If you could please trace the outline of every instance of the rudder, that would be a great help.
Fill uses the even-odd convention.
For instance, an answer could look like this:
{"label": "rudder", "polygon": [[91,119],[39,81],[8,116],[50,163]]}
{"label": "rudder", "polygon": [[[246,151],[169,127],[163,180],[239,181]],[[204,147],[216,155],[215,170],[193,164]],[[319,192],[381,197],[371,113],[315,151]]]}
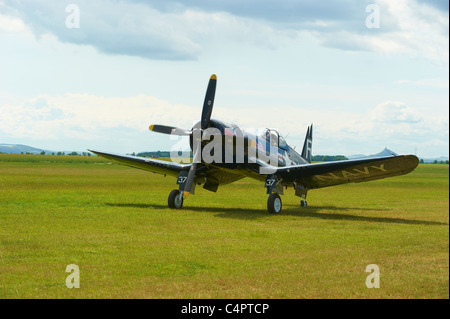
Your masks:
{"label": "rudder", "polygon": [[308,127],[301,156],[303,158],[309,163],[311,163],[312,151],[312,132],[313,126],[312,124]]}

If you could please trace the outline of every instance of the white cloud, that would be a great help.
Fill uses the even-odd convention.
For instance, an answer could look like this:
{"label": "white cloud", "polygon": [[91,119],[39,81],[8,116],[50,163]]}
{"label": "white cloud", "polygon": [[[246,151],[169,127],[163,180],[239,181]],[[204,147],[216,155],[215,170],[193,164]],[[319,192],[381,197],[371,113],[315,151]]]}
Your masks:
{"label": "white cloud", "polygon": [[[424,114],[398,101],[386,101],[375,106],[371,110],[358,113],[337,110],[309,109],[301,110],[295,107],[283,106],[283,113],[290,116],[273,116],[280,113],[274,108],[263,106],[216,108],[213,113],[213,117],[228,122],[237,122],[241,128],[278,128],[282,134],[289,136],[288,143],[301,147],[307,125],[314,121],[315,148],[329,154],[345,154],[378,151],[374,145],[391,146],[392,150],[401,152],[408,145],[419,145],[428,147],[448,145],[448,118],[443,118],[438,114]],[[65,140],[74,138],[87,141],[91,143],[104,139],[106,134],[113,134],[108,136],[108,140],[116,140],[123,137],[123,132],[130,132],[134,136],[146,136],[149,124],[160,124],[171,125],[190,129],[199,118],[201,111],[198,106],[176,105],[152,96],[142,95],[122,98],[114,97],[109,98],[85,94],[68,94],[61,96],[40,95],[34,98],[0,105],[0,138],[26,138],[36,140]],[[169,148],[165,143],[145,147],[151,150]],[[113,147],[122,149],[123,145]]]}
{"label": "white cloud", "polygon": [[430,79],[414,80],[400,80],[395,83],[400,84],[410,84],[415,86],[419,86],[434,87],[448,89],[449,87],[449,81],[448,79],[436,78],[428,78]]}
{"label": "white cloud", "polygon": [[25,25],[21,19],[2,14],[0,12],[0,33],[23,33],[27,31],[27,29]]}
{"label": "white cloud", "polygon": [[[252,2],[243,7],[240,2],[232,2],[224,4],[196,1],[186,4],[170,1],[166,5],[156,2],[147,3],[142,1],[128,2],[104,0],[94,1],[79,0],[81,29],[67,29],[64,24],[66,16],[65,7],[69,2],[65,1],[57,2],[42,0],[24,0],[20,2],[7,1],[11,12],[20,17],[37,34],[53,33],[63,42],[92,45],[104,53],[138,56],[153,59],[175,60],[180,59],[197,59],[208,46],[226,43],[242,43],[272,48],[282,46],[291,41],[299,41],[305,33],[313,35],[324,45],[350,51],[369,51],[388,54],[407,54],[416,58],[424,57],[447,69],[449,56],[448,33],[449,22],[448,13],[427,4],[416,1],[402,0],[393,1],[379,0],[374,1],[380,8],[381,25],[380,29],[366,29],[365,24],[366,14],[365,7],[368,3],[356,3],[345,1],[334,2],[326,5],[318,5],[310,1],[299,2],[281,1],[276,7],[270,2]],[[8,23],[8,28],[18,29],[23,28],[21,21],[14,17],[14,23]]]}
{"label": "white cloud", "polygon": [[324,45],[346,50],[363,51],[370,51],[387,54],[407,54],[415,58],[424,58],[445,69],[448,68],[449,52],[448,30],[449,26],[448,12],[444,12],[426,4],[415,1],[403,0],[392,1],[386,0],[375,0],[380,9],[381,24],[379,29],[354,30],[346,28],[327,33],[315,31],[315,36],[323,41]]}
{"label": "white cloud", "polygon": [[8,104],[0,105],[0,132],[4,135],[12,137],[22,137],[34,139],[60,139],[77,137],[83,139],[91,139],[96,136],[102,135],[102,131],[111,128],[126,128],[130,130],[143,132],[148,130],[149,125],[156,122],[165,121],[169,122],[173,125],[186,125],[191,123],[185,119],[185,115],[193,111],[191,107],[183,105],[174,105],[154,97],[142,95],[126,98],[109,98],[85,94],[67,94],[63,96],[55,96],[41,95],[35,98],[23,100],[20,104]]}
{"label": "white cloud", "polygon": [[387,101],[377,105],[374,109],[370,111],[371,117],[374,121],[380,122],[391,123],[417,123],[423,121],[423,117],[418,113],[401,102],[395,101]]}
{"label": "white cloud", "polygon": [[[118,1],[100,0],[95,2],[82,0],[77,2],[80,14],[80,28],[67,28],[64,23],[68,13],[65,12],[66,1],[56,3],[51,1],[39,0],[29,1],[25,0],[18,3],[10,2],[10,13],[22,18],[30,29],[39,37],[48,33],[56,35],[60,41],[93,46],[103,53],[136,56],[153,59],[176,60],[184,60],[197,59],[206,46],[221,44],[225,41],[231,41],[244,42],[273,48],[278,40],[279,32],[259,21],[245,18],[239,18],[226,12],[206,12],[201,10],[185,8],[171,11],[160,11],[144,3],[134,3]],[[23,23],[18,18],[13,19],[18,23]]]}
{"label": "white cloud", "polygon": [[[9,72],[4,72],[3,90],[18,97],[0,96],[0,138],[18,136],[34,139],[65,139],[77,137],[84,140],[93,140],[105,134],[141,133],[147,131],[149,123],[157,123],[190,128],[201,112],[191,96],[187,105],[171,104],[171,90],[165,90],[159,80],[175,73],[185,79],[220,68],[234,74],[234,81],[243,99],[229,98],[227,108],[215,107],[213,117],[236,122],[244,127],[275,127],[301,148],[307,125],[314,121],[318,145],[344,151],[347,144],[357,149],[378,141],[400,141],[399,145],[421,141],[430,145],[448,145],[448,114],[436,114],[431,107],[445,113],[448,94],[429,87],[448,88],[448,77],[423,62],[424,58],[448,67],[448,17],[441,11],[417,1],[376,1],[381,9],[381,29],[365,29],[365,2],[356,4],[345,1],[325,5],[315,1],[280,1],[280,5],[267,1],[249,1],[244,7],[240,1],[218,2],[191,1],[189,5],[171,1],[77,1],[81,11],[81,29],[65,28],[65,6],[73,1],[54,2],[43,0],[6,1],[8,8],[0,1],[0,34],[7,42],[3,61]],[[113,57],[95,52],[92,48],[111,54],[131,55],[152,59],[200,59],[193,62],[144,61],[126,57]],[[73,62],[74,78],[65,79],[65,66],[61,59]],[[315,46],[317,38],[322,45],[347,50],[351,55]],[[374,70],[371,80],[363,73],[366,63]],[[31,29],[39,40],[28,46]],[[367,101],[384,101],[368,110]],[[237,82],[244,72],[256,76]],[[180,96],[174,99],[183,102],[179,85],[174,83]],[[141,92],[157,95],[165,99],[144,95],[135,95]],[[355,51],[368,51],[376,54],[359,54]],[[369,85],[373,86],[374,94],[368,95]],[[134,95],[120,99],[113,95]],[[280,47],[286,46],[279,51],[267,50]],[[386,55],[398,55],[392,59],[386,59]],[[190,82],[182,90],[189,91]],[[398,56],[403,62],[397,67]],[[27,38],[15,36],[27,33]],[[75,94],[88,91],[93,94]],[[35,97],[25,99],[19,96]]]}

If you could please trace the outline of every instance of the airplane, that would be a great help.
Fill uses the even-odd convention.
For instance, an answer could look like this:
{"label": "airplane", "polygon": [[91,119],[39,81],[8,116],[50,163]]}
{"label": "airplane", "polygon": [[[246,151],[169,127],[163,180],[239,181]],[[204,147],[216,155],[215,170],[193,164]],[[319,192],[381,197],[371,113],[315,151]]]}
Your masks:
{"label": "airplane", "polygon": [[279,214],[282,210],[282,201],[280,195],[284,195],[284,189],[294,188],[296,196],[300,197],[300,207],[307,207],[306,197],[309,190],[349,183],[365,182],[410,173],[417,167],[419,160],[415,155],[398,155],[393,153],[389,156],[327,162],[311,163],[313,125],[308,126],[301,154],[297,153],[275,129],[268,128],[257,134],[246,132],[234,124],[230,124],[211,118],[216,88],[217,78],[214,73],[210,78],[205,97],[200,121],[190,130],[164,125],[153,124],[148,128],[154,132],[179,136],[189,136],[193,159],[191,164],[185,164],[149,158],[109,153],[96,150],[89,150],[97,155],[124,165],[164,175],[176,177],[178,188],[171,191],[168,197],[168,206],[173,209],[180,209],[189,194],[195,194],[195,185],[202,185],[205,190],[217,192],[219,185],[229,184],[247,177],[263,182],[268,196],[267,209],[270,214]]}

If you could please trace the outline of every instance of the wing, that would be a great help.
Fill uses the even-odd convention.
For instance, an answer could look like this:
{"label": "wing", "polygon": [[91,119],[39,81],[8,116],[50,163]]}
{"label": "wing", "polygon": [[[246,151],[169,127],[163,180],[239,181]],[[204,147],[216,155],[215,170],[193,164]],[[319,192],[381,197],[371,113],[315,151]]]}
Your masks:
{"label": "wing", "polygon": [[[192,165],[190,164],[181,164],[165,161],[153,159],[109,153],[93,150],[89,150],[89,151],[107,159],[115,161],[123,165],[141,169],[155,173],[178,177],[180,172],[184,171],[188,172]],[[246,177],[241,174],[237,174],[232,171],[225,171],[211,165],[206,165],[199,163],[196,173],[196,179],[200,180],[205,178],[204,183],[205,183],[204,188],[211,191],[215,192],[220,184],[227,184]]]}
{"label": "wing", "polygon": [[302,185],[310,189],[319,188],[354,182],[362,182],[380,179],[388,177],[406,174],[414,170],[417,166],[419,162],[418,158],[413,155],[403,155],[401,156],[393,156],[373,158],[328,162],[282,167],[276,169],[276,173],[284,182],[292,183],[294,182]]}
{"label": "wing", "polygon": [[94,150],[88,150],[100,156],[112,160],[124,165],[145,170],[151,172],[165,175],[169,175],[177,177],[181,171],[188,171],[191,165],[192,164],[181,164],[165,161],[134,156],[120,155],[112,153],[101,152]]}

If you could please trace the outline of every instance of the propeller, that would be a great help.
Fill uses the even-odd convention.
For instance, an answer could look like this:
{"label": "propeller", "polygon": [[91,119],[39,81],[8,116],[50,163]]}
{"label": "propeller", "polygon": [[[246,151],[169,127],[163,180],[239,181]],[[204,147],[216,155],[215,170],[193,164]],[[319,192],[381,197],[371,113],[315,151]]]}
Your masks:
{"label": "propeller", "polygon": [[216,88],[217,78],[215,74],[213,74],[210,79],[205,97],[201,118],[201,129],[203,130],[207,128],[209,124],[212,112],[214,102],[215,92]]}
{"label": "propeller", "polygon": [[[177,135],[181,136],[192,135],[193,139],[193,162],[189,171],[184,189],[183,196],[186,197],[190,194],[195,177],[197,165],[201,159],[201,134],[193,134],[193,131],[199,129],[194,127],[192,130],[188,130],[164,125],[151,125],[149,130],[159,133]],[[210,122],[214,102],[217,78],[214,73],[210,78],[207,89],[202,111],[200,124],[200,133],[208,127]]]}
{"label": "propeller", "polygon": [[187,136],[192,134],[192,131],[175,127],[168,126],[162,125],[150,125],[149,129],[152,131],[160,133],[167,134],[182,136]]}

